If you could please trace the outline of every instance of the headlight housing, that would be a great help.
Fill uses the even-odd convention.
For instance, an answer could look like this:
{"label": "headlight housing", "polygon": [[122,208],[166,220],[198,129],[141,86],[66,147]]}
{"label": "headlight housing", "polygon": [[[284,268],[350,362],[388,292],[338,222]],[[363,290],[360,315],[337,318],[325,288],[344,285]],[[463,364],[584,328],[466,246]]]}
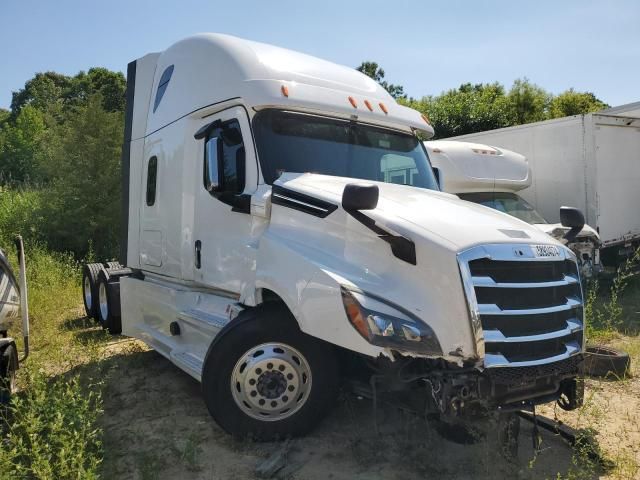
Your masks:
{"label": "headlight housing", "polygon": [[441,355],[442,351],[438,339],[430,327],[409,312],[378,297],[343,287],[341,289],[342,298],[348,320],[363,338],[373,345],[428,355]]}

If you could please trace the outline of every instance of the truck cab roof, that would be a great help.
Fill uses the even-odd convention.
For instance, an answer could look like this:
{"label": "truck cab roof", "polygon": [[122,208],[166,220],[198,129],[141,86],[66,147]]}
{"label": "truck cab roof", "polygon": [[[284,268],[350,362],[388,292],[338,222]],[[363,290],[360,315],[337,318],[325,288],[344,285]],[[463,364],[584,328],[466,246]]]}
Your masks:
{"label": "truck cab roof", "polygon": [[526,157],[513,151],[477,143],[440,140],[423,142],[427,149],[432,166],[440,169],[442,177],[441,182],[441,188],[445,191],[453,193],[494,192],[516,192],[531,186],[531,170]]}
{"label": "truck cab roof", "polygon": [[139,115],[144,112],[147,119],[144,131],[133,132],[132,139],[145,136],[197,110],[229,100],[241,98],[250,109],[274,107],[336,115],[349,118],[355,115],[362,121],[391,126],[405,130],[421,130],[429,137],[433,135],[433,129],[419,112],[400,105],[375,81],[354,69],[287,49],[217,33],[201,33],[177,42],[161,53],[150,54],[137,60],[137,75],[153,76],[153,82],[147,82],[152,88],[144,95],[136,91],[136,98],[145,97],[145,101],[135,105]]}

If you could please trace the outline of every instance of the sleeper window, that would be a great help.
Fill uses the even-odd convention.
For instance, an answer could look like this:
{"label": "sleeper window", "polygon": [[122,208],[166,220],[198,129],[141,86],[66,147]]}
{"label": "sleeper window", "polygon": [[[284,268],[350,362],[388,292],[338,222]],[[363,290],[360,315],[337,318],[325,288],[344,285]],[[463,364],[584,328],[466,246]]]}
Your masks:
{"label": "sleeper window", "polygon": [[172,75],[174,69],[174,65],[171,65],[165,69],[160,79],[157,89],[154,104],[153,112],[155,113],[162,99],[167,88]]}
{"label": "sleeper window", "polygon": [[157,158],[158,157],[154,156],[149,159],[148,166],[147,175],[146,202],[147,206],[153,206],[155,203],[156,195],[157,173]]}

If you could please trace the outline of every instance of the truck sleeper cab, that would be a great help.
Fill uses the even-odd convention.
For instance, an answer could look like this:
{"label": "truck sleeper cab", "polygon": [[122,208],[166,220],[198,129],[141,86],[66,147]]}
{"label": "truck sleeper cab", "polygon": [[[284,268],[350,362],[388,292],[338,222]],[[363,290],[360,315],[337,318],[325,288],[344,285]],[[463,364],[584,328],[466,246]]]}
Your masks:
{"label": "truck sleeper cab", "polygon": [[[85,304],[100,304],[91,313],[111,331],[139,338],[202,383],[203,397],[214,419],[229,433],[263,439],[302,434],[314,426],[331,406],[343,378],[361,392],[395,391],[446,416],[567,398],[566,408],[578,406],[580,389],[575,380],[583,346],[582,301],[574,253],[540,231],[511,218],[440,192],[426,151],[416,134],[433,135],[432,126],[417,112],[397,104],[380,85],[355,70],[284,49],[218,34],[201,34],[130,63],[128,70],[126,133],[123,150],[124,234],[121,267],[86,266]],[[393,173],[401,167],[408,175],[401,186]]]}

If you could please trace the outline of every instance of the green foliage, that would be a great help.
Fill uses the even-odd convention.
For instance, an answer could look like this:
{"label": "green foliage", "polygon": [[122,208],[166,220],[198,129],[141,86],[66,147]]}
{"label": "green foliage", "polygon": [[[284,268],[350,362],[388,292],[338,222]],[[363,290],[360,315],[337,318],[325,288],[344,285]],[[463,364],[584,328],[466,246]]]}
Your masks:
{"label": "green foliage", "polygon": [[473,85],[468,83],[446,92],[437,97],[425,97],[421,100],[411,100],[399,102],[426,114],[430,119],[438,137],[443,138],[509,126],[508,106],[503,87],[499,83]]}
{"label": "green foliage", "polygon": [[388,83],[384,80],[385,74],[384,70],[375,62],[365,61],[358,67],[356,69],[368,76],[380,84],[384,89],[388,91],[391,96],[396,99],[402,98],[406,98],[406,95],[402,86]]}
{"label": "green foliage", "polygon": [[42,152],[40,145],[45,129],[45,124],[43,114],[33,106],[28,105],[21,109],[14,122],[5,122],[0,133],[2,137],[0,144],[0,184],[22,182],[38,179],[38,160]]}
{"label": "green foliage", "polygon": [[530,83],[528,79],[516,79],[507,96],[507,109],[510,114],[510,125],[517,125],[544,120],[547,118],[547,112],[551,97],[551,95],[535,84]]}
{"label": "green foliage", "polygon": [[102,68],[91,68],[72,77],[52,72],[38,73],[26,83],[24,88],[14,93],[10,112],[0,110],[0,186],[4,185],[5,192],[0,191],[0,204],[4,203],[7,210],[0,220],[0,232],[20,233],[60,251],[71,251],[79,258],[85,256],[92,245],[94,254],[102,258],[114,257],[118,249],[120,205],[120,184],[119,163],[122,140],[126,82],[122,73]]}
{"label": "green foliage", "polygon": [[43,112],[62,115],[69,110],[85,103],[90,96],[101,93],[103,100],[103,108],[108,111],[124,111],[126,81],[124,75],[120,72],[113,72],[104,68],[91,68],[86,73],[81,71],[76,76],[72,77],[53,72],[37,73],[33,78],[26,82],[25,87],[13,93],[11,108],[11,115],[15,118],[25,106],[29,105]]}
{"label": "green foliage", "polygon": [[101,411],[101,400],[99,392],[85,390],[81,385],[77,376],[49,380],[42,373],[29,371],[30,376],[26,380],[30,387],[21,396],[14,396],[8,410],[8,421],[5,422],[6,434],[0,454],[0,474],[3,478],[40,479],[97,479],[101,456],[101,431],[97,425],[97,418]]}
{"label": "green foliage", "polygon": [[623,331],[625,327],[624,308],[622,303],[623,295],[635,273],[636,268],[640,263],[640,249],[638,249],[619,269],[608,290],[608,295],[601,295],[598,281],[588,286],[585,296],[584,311],[585,322],[587,327],[587,338],[591,340],[603,341],[610,340],[618,332]]}
{"label": "green foliage", "polygon": [[577,92],[573,89],[569,89],[551,100],[549,108],[549,118],[556,118],[598,111],[608,108],[608,105],[600,100],[591,92]]}
{"label": "green foliage", "polygon": [[121,111],[110,112],[103,109],[103,95],[97,94],[89,98],[86,105],[76,108],[72,117],[64,124],[57,127],[55,134],[61,140],[53,147],[50,160],[50,184],[44,191],[47,200],[42,203],[47,242],[55,249],[72,251],[79,256],[84,256],[88,251],[90,242],[99,258],[110,258],[117,252],[120,227],[120,205],[121,199],[120,158],[124,118]]}

